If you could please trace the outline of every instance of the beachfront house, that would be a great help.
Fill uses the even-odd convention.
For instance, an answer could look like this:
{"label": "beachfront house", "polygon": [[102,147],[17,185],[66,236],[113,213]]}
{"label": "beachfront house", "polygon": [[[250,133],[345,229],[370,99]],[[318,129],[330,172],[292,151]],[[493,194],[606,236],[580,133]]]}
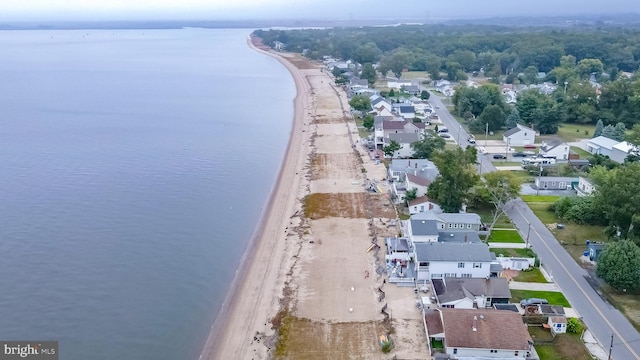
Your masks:
{"label": "beachfront house", "polygon": [[417,242],[413,243],[414,272],[417,276],[417,280],[427,280],[448,277],[475,278],[484,278],[491,277],[491,263],[494,261],[487,245],[483,243],[433,242]]}
{"label": "beachfront house", "polygon": [[406,190],[416,188],[418,198],[426,194],[429,184],[437,177],[439,173],[434,163],[426,159],[393,159],[388,170],[388,175],[391,182],[391,196],[395,203],[403,203],[405,199]]}
{"label": "beachfront house", "polygon": [[521,146],[534,144],[536,135],[534,130],[528,127],[518,124],[515,127],[503,133],[503,141],[510,146]]}
{"label": "beachfront house", "polygon": [[379,95],[373,95],[370,97],[370,101],[372,109],[377,109],[380,107],[384,107],[386,110],[391,111],[392,109],[392,105],[382,97]]}
{"label": "beachfront house", "polygon": [[408,205],[411,216],[412,215],[419,213],[428,211],[432,211],[438,213],[443,212],[437,203],[436,203],[427,196],[421,196],[409,202]]}
{"label": "beachfront house", "polygon": [[410,145],[421,140],[420,134],[416,132],[412,132],[410,133],[392,133],[388,134],[385,140],[385,146],[390,144],[392,140],[400,145],[400,149],[394,152],[394,154],[390,157],[395,158],[411,158],[414,152]]}
{"label": "beachfront house", "polygon": [[525,359],[531,356],[533,343],[532,339],[520,315],[515,312],[484,309],[454,309],[442,308],[441,310],[444,333],[444,343],[445,353],[455,358],[471,359],[476,358],[488,359],[495,358],[503,360],[512,359]]}
{"label": "beachfront house", "polygon": [[491,308],[495,304],[508,304],[511,297],[508,280],[501,278],[450,278],[446,277],[439,279],[432,279],[432,282],[438,306],[445,308],[470,309],[477,308]]}

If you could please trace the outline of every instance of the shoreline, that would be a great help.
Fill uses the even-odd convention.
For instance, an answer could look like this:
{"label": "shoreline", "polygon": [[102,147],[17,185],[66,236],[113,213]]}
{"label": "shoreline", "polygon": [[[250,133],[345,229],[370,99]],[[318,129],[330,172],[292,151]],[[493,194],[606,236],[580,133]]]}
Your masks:
{"label": "shoreline", "polygon": [[[288,144],[278,171],[278,175],[268,198],[265,209],[242,257],[228,293],[216,316],[199,359],[240,358],[247,355],[247,346],[253,344],[259,328],[263,330],[262,335],[271,328],[269,320],[279,310],[279,306],[275,307],[282,294],[286,279],[282,274],[286,267],[291,246],[287,247],[286,240],[290,219],[301,205],[297,195],[304,176],[303,171],[308,155],[302,145],[309,142],[311,135],[309,128],[311,120],[306,118],[305,111],[311,102],[309,84],[296,66],[283,57],[255,46],[250,34],[246,44],[253,50],[276,59],[290,72],[296,87],[296,95],[293,101],[294,109]],[[265,357],[268,349],[266,345],[260,345],[264,350]],[[254,348],[254,356],[260,356]]]}

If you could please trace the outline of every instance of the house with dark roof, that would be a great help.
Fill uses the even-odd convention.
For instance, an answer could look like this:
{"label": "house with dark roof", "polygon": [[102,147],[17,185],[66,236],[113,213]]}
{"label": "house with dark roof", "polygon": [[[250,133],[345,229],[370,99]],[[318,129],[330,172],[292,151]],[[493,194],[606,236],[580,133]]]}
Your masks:
{"label": "house with dark roof", "polygon": [[451,309],[443,308],[441,310],[444,333],[444,343],[445,353],[455,358],[510,359],[524,359],[529,357],[532,353],[533,342],[525,324],[519,314],[514,312],[483,309]]}
{"label": "house with dark roof", "polygon": [[414,270],[418,280],[427,280],[448,277],[473,278],[486,278],[491,276],[491,264],[494,260],[487,245],[483,243],[434,242],[413,242],[413,248]]}
{"label": "house with dark roof", "polygon": [[391,196],[395,203],[403,203],[405,200],[406,191],[415,188],[417,189],[417,198],[426,195],[429,184],[438,176],[439,172],[435,165],[431,161],[424,159],[393,159],[389,167],[388,172],[389,179],[393,180],[391,184]]}
{"label": "house with dark roof", "polygon": [[405,119],[410,120],[414,118],[415,116],[415,109],[412,105],[408,104],[398,103],[394,103],[396,104],[392,104],[393,110],[396,113],[400,116],[401,116]]}
{"label": "house with dark roof", "polygon": [[386,109],[390,111],[392,110],[392,106],[389,102],[379,95],[373,95],[370,97],[370,101],[372,109],[376,109],[382,106]]}
{"label": "house with dark roof", "polygon": [[510,146],[521,146],[534,144],[536,135],[534,130],[528,127],[518,124],[514,128],[507,130],[503,135],[503,141]]}
{"label": "house with dark roof", "polygon": [[435,293],[438,306],[445,308],[474,309],[475,308],[490,308],[495,304],[504,304],[508,303],[511,297],[508,280],[501,278],[446,278],[432,279],[433,288]]}
{"label": "house with dark roof", "polygon": [[539,149],[539,154],[545,157],[554,158],[561,161],[568,160],[570,151],[570,147],[567,143],[559,142],[547,143],[543,142]]}

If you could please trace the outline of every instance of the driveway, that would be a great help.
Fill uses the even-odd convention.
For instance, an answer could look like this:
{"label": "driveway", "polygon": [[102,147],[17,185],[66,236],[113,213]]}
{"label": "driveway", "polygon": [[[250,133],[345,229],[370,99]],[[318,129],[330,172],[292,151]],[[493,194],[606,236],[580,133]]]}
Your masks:
{"label": "driveway", "polygon": [[575,196],[577,195],[576,191],[572,190],[542,190],[538,190],[532,187],[532,184],[522,184],[520,194],[523,195],[534,195],[557,196]]}

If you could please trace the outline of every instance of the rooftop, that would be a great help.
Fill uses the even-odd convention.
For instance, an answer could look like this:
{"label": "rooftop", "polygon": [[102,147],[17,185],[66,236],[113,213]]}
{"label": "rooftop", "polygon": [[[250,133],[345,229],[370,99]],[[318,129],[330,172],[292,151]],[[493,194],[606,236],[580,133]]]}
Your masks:
{"label": "rooftop", "polygon": [[447,348],[465,348],[488,349],[517,350],[527,351],[531,349],[532,340],[520,315],[510,311],[471,309],[452,309],[442,308],[444,330],[446,335],[445,343]]}
{"label": "rooftop", "polygon": [[410,220],[411,230],[412,235],[416,236],[433,235],[437,235],[439,230],[438,227],[438,222],[435,220],[414,220]]}
{"label": "rooftop", "polygon": [[589,140],[588,143],[595,145],[599,147],[603,147],[606,148],[611,149],[616,145],[620,142],[619,141],[605,137],[606,136],[599,136],[597,137]]}
{"label": "rooftop", "polygon": [[440,311],[436,309],[429,309],[425,311],[425,321],[427,326],[427,330],[430,335],[440,334],[444,332],[444,328],[443,325]]}
{"label": "rooftop", "polygon": [[415,243],[416,261],[453,261],[476,262],[492,262],[491,254],[487,245],[483,243],[430,242],[429,242],[427,243]]}
{"label": "rooftop", "polygon": [[516,127],[513,128],[506,131],[503,135],[507,137],[517,133],[521,131],[527,131],[527,130],[532,132],[535,133],[533,129],[527,127],[519,124],[517,124]]}
{"label": "rooftop", "polygon": [[409,202],[409,206],[413,206],[421,204],[427,202],[434,202],[427,196],[421,196]]}
{"label": "rooftop", "polygon": [[438,241],[443,242],[453,242],[466,243],[464,242],[473,243],[480,243],[482,242],[478,235],[477,231],[440,231],[438,234],[439,238]]}
{"label": "rooftop", "polygon": [[432,180],[419,176],[414,175],[410,172],[409,171],[406,175],[408,180],[413,183],[419,185],[424,186],[428,186],[431,184]]}
{"label": "rooftop", "polygon": [[384,120],[382,125],[384,130],[403,130],[405,125],[408,122],[406,121],[386,120]]}
{"label": "rooftop", "polygon": [[386,243],[388,248],[392,251],[407,251],[409,250],[409,246],[408,241],[406,238],[399,238],[395,237],[393,238],[386,238]]}
{"label": "rooftop", "polygon": [[446,278],[442,279],[432,279],[434,289],[440,303],[446,303],[452,301],[459,300],[466,297],[472,299],[476,296],[483,296],[494,298],[511,298],[511,294],[509,288],[508,280],[501,278],[490,278],[486,279],[480,278]]}
{"label": "rooftop", "polygon": [[481,219],[479,215],[474,213],[443,213],[439,215],[440,219],[447,223],[454,223],[475,224],[479,225],[482,223]]}
{"label": "rooftop", "polygon": [[416,133],[390,133],[388,136],[389,140],[395,141],[400,144],[407,143],[409,144],[420,141],[420,135]]}

